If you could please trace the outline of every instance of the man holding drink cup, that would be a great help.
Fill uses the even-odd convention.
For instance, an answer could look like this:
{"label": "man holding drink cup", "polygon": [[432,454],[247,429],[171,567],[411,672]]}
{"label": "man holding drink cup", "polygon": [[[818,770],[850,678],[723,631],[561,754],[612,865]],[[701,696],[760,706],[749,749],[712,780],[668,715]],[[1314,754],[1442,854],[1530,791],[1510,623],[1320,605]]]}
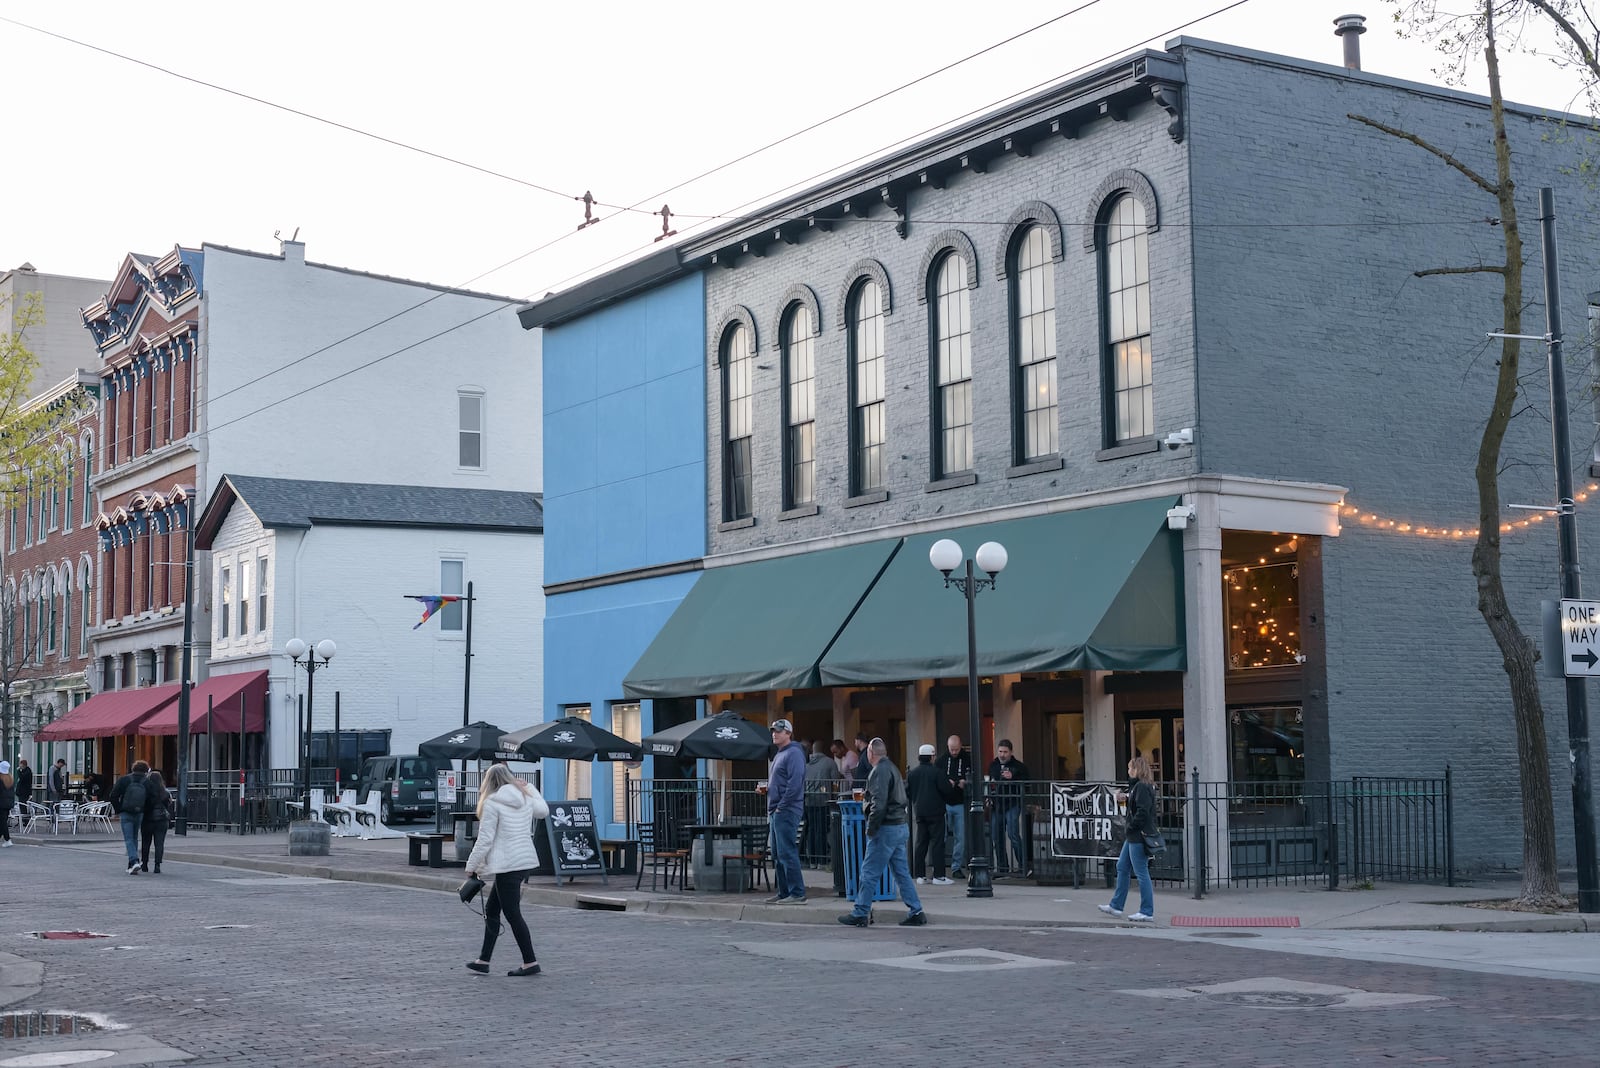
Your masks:
{"label": "man holding drink cup", "polygon": [[765,790],[758,784],[757,790],[766,794],[776,893],[766,902],[777,904],[805,904],[807,897],[800,863],[798,837],[804,803],[806,757],[802,746],[793,740],[793,725],[788,719],[777,719],[770,726],[773,744],[778,748],[771,762]]}

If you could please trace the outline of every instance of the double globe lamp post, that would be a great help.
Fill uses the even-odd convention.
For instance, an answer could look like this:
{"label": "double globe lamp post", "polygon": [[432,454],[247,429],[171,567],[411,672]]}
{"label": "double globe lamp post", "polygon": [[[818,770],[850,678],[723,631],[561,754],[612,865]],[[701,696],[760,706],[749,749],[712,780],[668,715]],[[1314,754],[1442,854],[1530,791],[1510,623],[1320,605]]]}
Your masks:
{"label": "double globe lamp post", "polygon": [[338,649],[332,639],[324,639],[313,646],[298,638],[291,638],[284,647],[295,666],[304,668],[308,675],[302,756],[304,763],[304,817],[308,820],[312,818],[311,807],[311,730],[314,701],[314,680],[317,669],[328,666]]}
{"label": "double globe lamp post", "polygon": [[[993,897],[993,890],[988,847],[986,843],[981,791],[981,725],[978,683],[975,614],[975,600],[978,590],[995,587],[997,576],[1006,566],[1008,558],[1005,548],[997,542],[984,542],[969,559],[959,544],[952,539],[941,539],[933,544],[929,554],[930,564],[944,576],[945,586],[960,589],[966,599],[967,617],[969,738],[972,766],[967,794],[968,808],[968,828],[967,841],[971,855],[967,863],[969,897]],[[964,564],[964,575],[952,577],[952,572]],[[974,563],[987,577],[976,577]]]}

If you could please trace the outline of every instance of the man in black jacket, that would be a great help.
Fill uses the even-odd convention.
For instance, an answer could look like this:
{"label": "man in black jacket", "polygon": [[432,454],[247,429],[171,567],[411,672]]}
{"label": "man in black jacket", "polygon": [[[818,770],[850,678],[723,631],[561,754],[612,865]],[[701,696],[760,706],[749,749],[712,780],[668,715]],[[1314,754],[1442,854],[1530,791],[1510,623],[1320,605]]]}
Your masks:
{"label": "man in black jacket", "polygon": [[19,807],[23,804],[31,802],[34,774],[26,758],[18,758],[16,772],[16,794]]}
{"label": "man in black jacket", "polygon": [[50,770],[47,786],[47,801],[53,803],[65,799],[68,781],[66,763],[65,758],[58,758]]}
{"label": "man in black jacket", "polygon": [[969,858],[965,850],[967,818],[967,788],[972,777],[972,756],[963,749],[961,738],[953,734],[947,739],[947,751],[939,757],[936,766],[944,783],[945,799],[945,829],[947,835],[954,836],[950,856],[952,876],[959,877]]}
{"label": "man in black jacket", "polygon": [[934,746],[926,744],[920,747],[918,765],[911,770],[906,782],[907,793],[911,803],[914,821],[912,868],[917,884],[926,882],[930,849],[934,885],[948,885],[953,881],[945,876],[944,834],[945,800],[944,784],[939,771],[933,766]]}
{"label": "man in black jacket", "polygon": [[871,768],[865,788],[866,848],[859,872],[858,886],[852,911],[837,918],[841,924],[866,928],[872,921],[871,904],[874,893],[886,869],[891,872],[901,898],[908,907],[908,914],[899,924],[903,926],[921,926],[927,923],[907,862],[907,797],[903,780],[888,757],[882,738],[875,738],[868,744],[867,753]]}
{"label": "man in black jacket", "polygon": [[128,859],[127,875],[137,875],[140,869],[140,834],[148,797],[145,779],[150,769],[148,763],[141,760],[134,764],[129,774],[120,777],[111,789],[109,799],[114,810],[118,811]]}
{"label": "man in black jacket", "polygon": [[996,862],[995,875],[1009,875],[1012,871],[1006,848],[1005,836],[1009,838],[1015,857],[1017,874],[1025,874],[1029,870],[1020,830],[1023,796],[1023,781],[1029,778],[1028,770],[1022,762],[1013,758],[1013,748],[1010,739],[1000,739],[995,747],[997,755],[989,769],[991,807],[990,830]]}

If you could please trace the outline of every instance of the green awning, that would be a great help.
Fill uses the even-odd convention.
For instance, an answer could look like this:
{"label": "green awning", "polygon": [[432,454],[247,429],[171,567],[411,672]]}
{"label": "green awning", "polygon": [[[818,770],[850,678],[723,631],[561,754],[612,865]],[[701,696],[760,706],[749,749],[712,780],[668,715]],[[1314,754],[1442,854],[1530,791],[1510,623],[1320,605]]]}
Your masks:
{"label": "green awning", "polygon": [[956,589],[947,589],[927,558],[930,546],[942,537],[953,537],[970,557],[984,541],[999,541],[1010,557],[996,587],[978,592],[976,604],[978,671],[984,674],[1078,670],[1185,670],[1186,660],[1180,539],[1166,527],[1166,511],[1178,501],[1165,497],[909,537],[820,664],[823,685],[878,683],[966,675],[967,666],[966,602]]}
{"label": "green awning", "polygon": [[635,698],[682,697],[736,691],[800,688],[819,686],[818,663],[901,544],[901,538],[707,570],[703,573],[623,681],[624,695]]}

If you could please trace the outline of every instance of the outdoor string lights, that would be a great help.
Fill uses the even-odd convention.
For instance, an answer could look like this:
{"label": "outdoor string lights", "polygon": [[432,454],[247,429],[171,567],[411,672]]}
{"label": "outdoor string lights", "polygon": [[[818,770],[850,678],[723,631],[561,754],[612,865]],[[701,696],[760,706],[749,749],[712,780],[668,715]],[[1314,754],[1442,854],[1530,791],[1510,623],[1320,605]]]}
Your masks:
{"label": "outdoor string lights", "polygon": [[[1352,504],[1347,500],[1340,505],[1339,512],[1341,519],[1346,525],[1425,538],[1445,540],[1458,540],[1477,537],[1479,530],[1476,526],[1431,525],[1390,518]],[[1500,526],[1502,533],[1513,533],[1545,522],[1546,512],[1534,512],[1525,518],[1505,521]],[[1583,491],[1574,494],[1574,500],[1581,505],[1600,490],[1600,483],[1590,482]]]}

